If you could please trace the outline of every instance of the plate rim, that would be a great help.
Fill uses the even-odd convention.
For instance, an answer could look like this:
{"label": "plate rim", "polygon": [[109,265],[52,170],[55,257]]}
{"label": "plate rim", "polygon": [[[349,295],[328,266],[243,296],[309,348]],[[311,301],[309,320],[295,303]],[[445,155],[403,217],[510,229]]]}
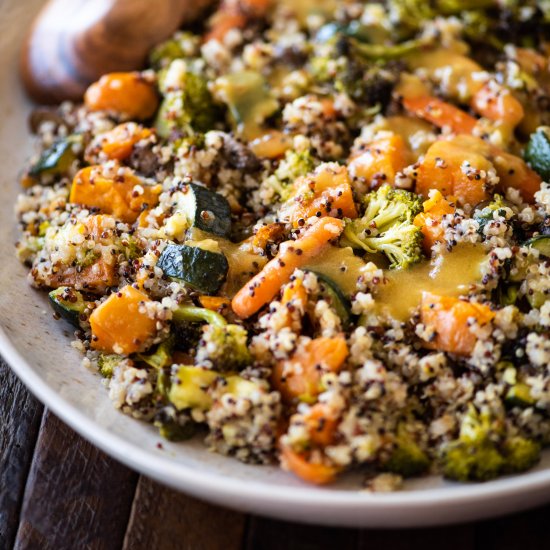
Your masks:
{"label": "plate rim", "polygon": [[[504,478],[484,483],[385,493],[374,493],[336,489],[329,490],[306,486],[287,487],[254,480],[244,483],[240,480],[214,472],[198,471],[173,461],[168,457],[156,456],[103,427],[66,400],[49,385],[33,368],[20,353],[11,341],[4,328],[0,326],[0,351],[5,361],[35,397],[79,434],[105,452],[127,466],[176,489],[210,501],[248,511],[259,510],[268,515],[285,516],[284,512],[271,514],[269,510],[291,504],[290,508],[305,506],[332,512],[336,515],[333,525],[368,525],[368,511],[387,512],[398,510],[405,513],[419,514],[435,507],[448,509],[469,504],[481,504],[511,497],[518,497],[533,491],[549,490],[546,499],[550,500],[550,468]],[[344,522],[336,518],[343,512],[353,510],[355,518],[359,507],[364,514],[365,522],[353,520]],[[414,523],[418,525],[435,525],[453,522],[448,520],[438,521],[436,517],[431,520],[425,518]],[[409,522],[387,521],[388,526],[407,526]],[[530,504],[524,503],[513,509],[527,508]],[[243,504],[243,500],[250,502],[250,507]],[[465,520],[462,514],[456,522]],[[489,510],[485,517],[499,514],[491,514]]]}

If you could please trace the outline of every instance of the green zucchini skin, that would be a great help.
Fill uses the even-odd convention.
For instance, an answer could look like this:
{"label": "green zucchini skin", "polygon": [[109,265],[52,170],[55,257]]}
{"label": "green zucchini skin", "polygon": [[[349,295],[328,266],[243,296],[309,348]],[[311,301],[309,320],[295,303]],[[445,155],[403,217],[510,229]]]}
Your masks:
{"label": "green zucchini skin", "polygon": [[211,295],[216,294],[226,279],[229,267],[226,257],[221,253],[209,251],[196,246],[169,244],[162,252],[157,264],[167,276],[181,280],[200,292]]}
{"label": "green zucchini skin", "polygon": [[61,174],[67,170],[76,158],[72,148],[77,139],[73,137],[69,137],[64,139],[56,141],[53,145],[44,151],[38,160],[29,171],[29,175],[33,177],[37,177],[44,174],[50,174],[54,175]]}
{"label": "green zucchini skin", "polygon": [[533,169],[547,182],[550,178],[550,128],[540,127],[531,136],[525,151],[525,158],[530,164]]}
{"label": "green zucchini skin", "polygon": [[60,287],[50,292],[48,296],[50,304],[56,313],[74,326],[78,328],[79,326],[80,315],[84,312],[86,305],[81,293],[69,287]]}
{"label": "green zucchini skin", "polygon": [[536,249],[540,252],[540,254],[546,257],[550,258],[550,235],[539,235],[532,238],[525,243],[526,245]]}
{"label": "green zucchini skin", "polygon": [[231,210],[228,202],[223,196],[195,183],[189,183],[185,194],[186,198],[186,213],[191,225],[203,231],[220,236],[225,237],[229,235],[231,228]]}
{"label": "green zucchini skin", "polygon": [[346,329],[350,326],[352,319],[351,304],[347,298],[335,282],[329,277],[314,270],[307,269],[306,271],[313,273],[317,276],[320,286],[321,291],[320,293],[322,298],[332,306],[340,318],[342,323],[342,328]]}

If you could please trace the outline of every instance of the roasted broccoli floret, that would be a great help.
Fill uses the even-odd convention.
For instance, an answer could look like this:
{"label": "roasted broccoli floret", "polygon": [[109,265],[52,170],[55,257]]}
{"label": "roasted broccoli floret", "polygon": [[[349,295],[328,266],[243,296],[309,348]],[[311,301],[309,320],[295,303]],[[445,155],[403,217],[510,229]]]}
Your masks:
{"label": "roasted broccoli floret", "polygon": [[251,358],[247,343],[247,331],[243,327],[233,324],[228,324],[224,317],[218,313],[205,308],[182,306],[173,313],[173,319],[178,322],[206,322],[200,339],[197,346],[196,363],[221,372],[239,370],[251,364]]}
{"label": "roasted broccoli floret", "polygon": [[400,424],[397,431],[395,443],[395,447],[389,459],[384,466],[388,471],[407,477],[418,475],[426,471],[429,466],[430,462],[428,457],[411,435],[406,429],[405,425]]}
{"label": "roasted broccoli floret", "polygon": [[283,160],[281,161],[274,174],[267,178],[266,184],[273,188],[280,197],[283,202],[289,198],[292,191],[292,183],[299,177],[304,176],[313,171],[315,167],[314,161],[309,151],[298,152],[291,150],[287,151]]}
{"label": "roasted broccoli floret", "polygon": [[155,124],[158,134],[163,137],[169,137],[173,132],[183,136],[193,136],[198,133],[203,133],[213,128],[219,116],[219,110],[207,86],[207,81],[204,77],[189,70],[181,71],[176,87],[167,89],[159,110]]}
{"label": "roasted broccoli floret", "polygon": [[160,68],[170,64],[173,60],[193,56],[199,50],[201,41],[199,36],[189,32],[177,32],[173,37],[157,45],[151,52],[149,56],[149,60],[151,65],[156,68]]}
{"label": "roasted broccoli floret", "polygon": [[500,420],[493,418],[488,410],[479,411],[472,405],[462,421],[459,437],[445,446],[442,453],[441,465],[444,476],[457,481],[486,481],[497,477],[502,474],[527,470],[539,460],[540,452],[539,444],[520,436],[507,436]]}
{"label": "roasted broccoli floret", "polygon": [[228,371],[241,370],[251,363],[251,358],[247,343],[247,331],[243,327],[233,324],[228,324],[224,326],[214,325],[211,324],[204,327],[202,337],[199,342],[196,357],[197,364],[204,364],[220,371]]}
{"label": "roasted broccoli floret", "polygon": [[106,378],[111,378],[113,375],[114,368],[120,363],[123,358],[122,356],[111,354],[113,355],[101,354],[98,359],[97,363],[98,365],[98,369],[101,375]]}
{"label": "roasted broccoli floret", "polygon": [[422,232],[413,223],[414,216],[422,210],[422,200],[414,194],[403,190],[396,190],[387,184],[368,194],[364,199],[366,207],[363,217],[346,223],[346,227],[344,231],[344,243],[355,248],[361,248],[370,253],[382,252],[391,260],[390,268],[405,268],[421,259],[421,252]]}

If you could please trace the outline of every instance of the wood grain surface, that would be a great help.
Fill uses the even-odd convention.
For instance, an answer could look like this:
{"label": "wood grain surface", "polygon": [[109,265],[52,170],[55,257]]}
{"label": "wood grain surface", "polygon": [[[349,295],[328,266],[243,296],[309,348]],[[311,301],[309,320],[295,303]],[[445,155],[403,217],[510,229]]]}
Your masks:
{"label": "wood grain surface", "polygon": [[511,516],[472,524],[425,529],[387,530],[343,529],[305,525],[246,515],[211,505],[169,489],[135,473],[113,460],[84,440],[39,404],[24,388],[4,364],[0,361],[0,550],[82,550],[240,550],[532,550],[550,549],[550,505]]}

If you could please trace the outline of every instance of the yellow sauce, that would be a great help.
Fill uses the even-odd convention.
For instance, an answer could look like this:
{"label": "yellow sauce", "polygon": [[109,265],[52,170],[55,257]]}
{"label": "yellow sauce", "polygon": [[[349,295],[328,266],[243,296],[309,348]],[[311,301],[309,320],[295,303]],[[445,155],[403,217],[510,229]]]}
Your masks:
{"label": "yellow sauce", "polygon": [[457,297],[468,292],[469,287],[481,282],[481,270],[483,262],[487,259],[487,254],[482,245],[463,245],[456,246],[450,253],[443,254],[438,261],[421,263],[409,269],[400,271],[385,271],[386,280],[375,293],[375,299],[378,304],[380,312],[388,315],[399,321],[407,321],[416,307],[420,304],[422,292],[426,291],[436,294]]}
{"label": "yellow sauce", "polygon": [[318,272],[328,277],[335,282],[345,295],[353,295],[356,291],[357,280],[366,264],[362,259],[354,255],[352,248],[348,247],[344,248],[334,247],[330,247],[323,252],[320,256],[311,260],[304,268]]}

